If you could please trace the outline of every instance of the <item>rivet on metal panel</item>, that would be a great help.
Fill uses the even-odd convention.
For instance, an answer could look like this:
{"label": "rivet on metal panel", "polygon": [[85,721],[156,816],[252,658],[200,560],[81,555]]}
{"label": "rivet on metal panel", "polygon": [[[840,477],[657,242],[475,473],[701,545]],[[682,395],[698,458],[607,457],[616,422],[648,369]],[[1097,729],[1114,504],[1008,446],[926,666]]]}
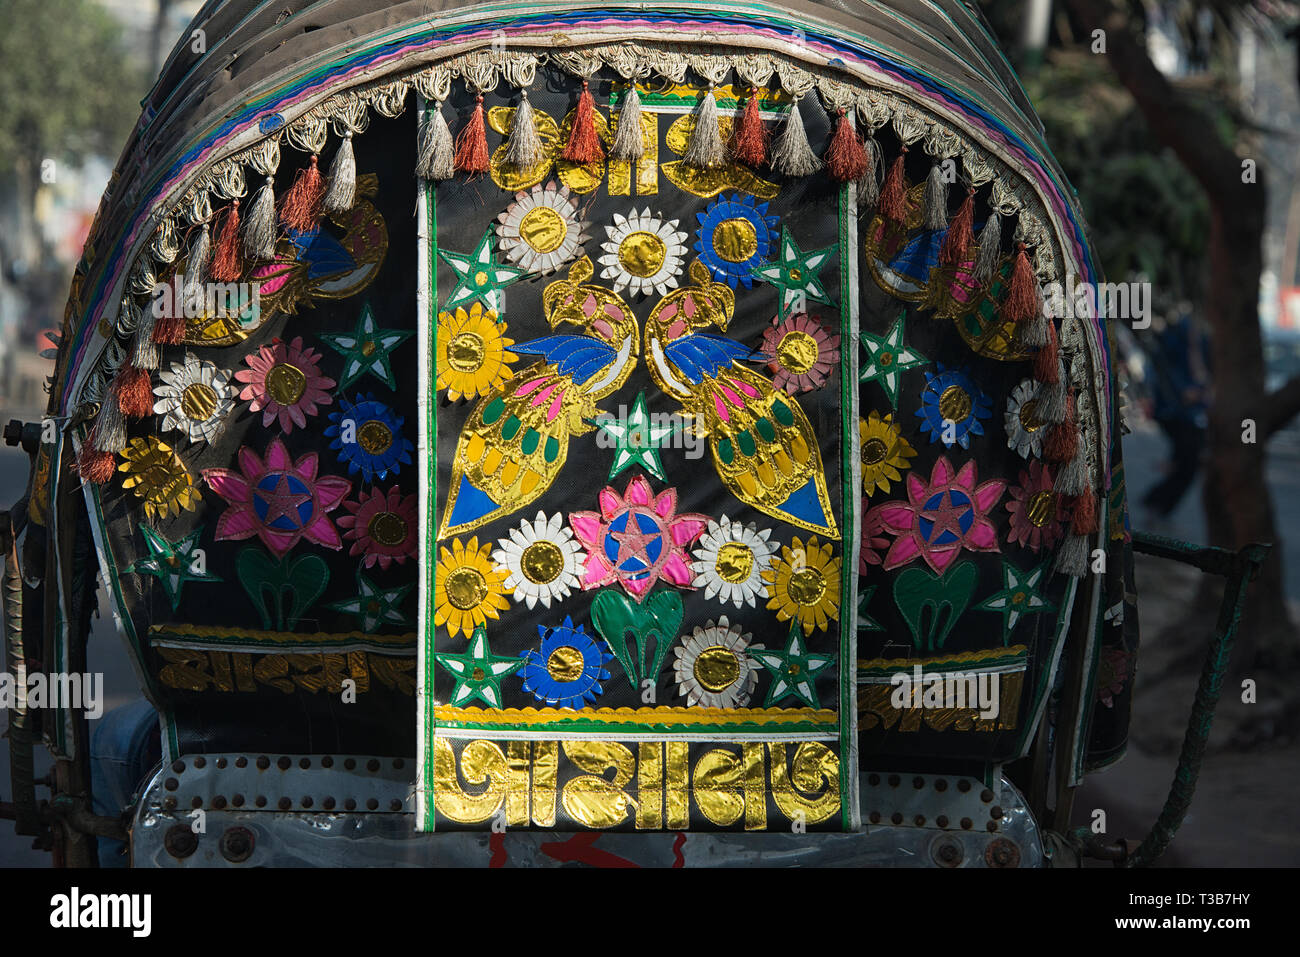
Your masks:
{"label": "rivet on metal panel", "polygon": [[188,824],[175,824],[166,831],[164,838],[164,848],[171,856],[180,859],[190,856],[197,849],[198,837]]}
{"label": "rivet on metal panel", "polygon": [[223,856],[232,863],[239,863],[245,861],[252,855],[255,845],[255,837],[249,829],[239,826],[229,828],[223,833],[220,843],[220,849]]}

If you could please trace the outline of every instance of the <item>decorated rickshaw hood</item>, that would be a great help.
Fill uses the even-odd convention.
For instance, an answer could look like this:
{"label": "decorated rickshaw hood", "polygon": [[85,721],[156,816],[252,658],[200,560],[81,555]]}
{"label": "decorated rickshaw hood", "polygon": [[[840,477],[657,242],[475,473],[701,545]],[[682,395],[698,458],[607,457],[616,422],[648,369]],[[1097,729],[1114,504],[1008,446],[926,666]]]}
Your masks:
{"label": "decorated rickshaw hood", "polygon": [[[1012,209],[1026,208],[1040,231],[1030,239],[1039,280],[1095,280],[1085,228],[1071,189],[1041,136],[1041,125],[976,10],[960,2],[716,3],[631,4],[430,2],[390,4],[367,0],[280,3],[212,2],[201,10],[171,54],[110,180],[74,278],[52,388],[50,413],[81,420],[103,396],[114,366],[112,345],[124,346],[130,335],[120,316],[122,297],[146,292],[153,277],[148,259],[175,259],[179,215],[242,191],[242,165],[261,143],[283,136],[296,146],[319,149],[347,109],[364,122],[367,104],[387,116],[401,112],[410,86],[425,92],[440,64],[486,89],[511,68],[509,51],[527,51],[577,68],[605,43],[634,41],[644,54],[663,49],[684,50],[654,70],[705,69],[709,58],[730,57],[739,72],[772,70],[764,54],[780,54],[784,81],[817,89],[828,103],[842,98],[870,126],[919,123],[929,133],[926,150],[934,155],[969,154],[971,146],[998,159],[1017,182],[1004,198]],[[1098,321],[1087,334],[1100,407],[1093,422],[1100,475],[1108,475],[1110,395],[1106,338]],[[880,93],[854,93],[843,83],[851,79]],[[339,105],[348,92],[363,102]]]}

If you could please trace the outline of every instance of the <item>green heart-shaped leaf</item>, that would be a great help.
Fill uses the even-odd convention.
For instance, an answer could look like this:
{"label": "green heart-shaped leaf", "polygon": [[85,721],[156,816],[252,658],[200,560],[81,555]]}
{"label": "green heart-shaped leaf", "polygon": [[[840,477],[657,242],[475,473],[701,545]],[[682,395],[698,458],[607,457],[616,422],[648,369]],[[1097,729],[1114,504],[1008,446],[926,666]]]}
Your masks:
{"label": "green heart-shaped leaf", "polygon": [[913,567],[899,574],[894,584],[894,599],[908,626],[915,646],[930,651],[941,649],[955,624],[968,607],[973,596],[978,576],[974,562],[965,562],[949,568],[941,577],[919,567]]}

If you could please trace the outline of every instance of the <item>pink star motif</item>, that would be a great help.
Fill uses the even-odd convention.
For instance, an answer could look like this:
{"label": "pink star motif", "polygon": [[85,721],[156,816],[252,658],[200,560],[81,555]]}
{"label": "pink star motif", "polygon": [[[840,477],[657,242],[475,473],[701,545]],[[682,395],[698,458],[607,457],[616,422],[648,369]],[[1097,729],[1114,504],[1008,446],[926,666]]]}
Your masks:
{"label": "pink star motif", "polygon": [[309,492],[296,493],[291,489],[285,476],[281,475],[275,487],[275,491],[268,495],[264,494],[261,496],[268,506],[265,522],[269,524],[281,517],[287,517],[296,524],[299,518],[298,507],[311,501],[311,496]]}
{"label": "pink star motif", "polygon": [[[280,437],[275,437],[267,448],[264,460],[246,445],[238,451],[239,470],[212,467],[202,471],[204,479],[230,506],[218,519],[215,534],[216,540],[240,540],[257,536],[276,557],[283,557],[301,538],[334,550],[342,548],[342,539],[327,513],[338,507],[351,489],[351,482],[341,477],[317,475],[318,457],[315,453],[306,453],[294,462]],[[312,506],[305,519],[299,509],[308,502]]]}
{"label": "pink star motif", "polygon": [[868,523],[898,535],[884,558],[883,569],[890,570],[906,564],[920,556],[939,574],[955,560],[962,550],[999,552],[996,530],[987,514],[1005,492],[1006,482],[999,479],[977,484],[977,467],[972,459],[957,472],[945,456],[935,462],[928,484],[913,471],[907,477],[908,502],[886,502],[871,510],[864,518],[864,526]]}
{"label": "pink star motif", "polygon": [[[569,525],[587,550],[583,589],[591,589],[617,582],[639,603],[661,577],[680,588],[689,588],[693,575],[684,550],[699,538],[707,525],[707,516],[691,513],[677,513],[677,492],[672,487],[655,496],[647,479],[637,474],[628,484],[621,497],[613,487],[606,487],[598,494],[599,512],[582,511],[570,513]],[[622,567],[626,561],[633,558],[644,564],[645,568],[630,571]],[[648,519],[657,529],[647,532],[637,520],[642,517]],[[614,555],[609,554],[607,538],[618,544]],[[660,548],[654,560],[650,557],[651,546],[657,542]],[[619,532],[610,529],[620,518],[624,519]]]}

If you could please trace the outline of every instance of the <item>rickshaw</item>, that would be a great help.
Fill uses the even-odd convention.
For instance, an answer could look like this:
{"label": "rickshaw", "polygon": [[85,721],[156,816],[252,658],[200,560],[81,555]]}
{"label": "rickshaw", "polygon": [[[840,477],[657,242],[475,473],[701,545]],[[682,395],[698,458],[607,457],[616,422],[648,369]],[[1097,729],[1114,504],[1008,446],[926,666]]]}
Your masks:
{"label": "rickshaw", "polygon": [[[1264,550],[1229,554],[1132,534],[1125,505],[1121,402],[1108,321],[1094,308],[1053,308],[1101,282],[1078,204],[1013,73],[974,6],[959,2],[483,3],[213,0],[202,9],[167,61],[108,185],[71,287],[45,419],[6,432],[32,454],[32,482],[5,529],[8,671],[82,674],[99,584],[143,695],[89,730],[77,707],[9,709],[16,824],[70,865],[207,866],[871,865],[992,868],[1154,860],[1190,801],[1244,584]],[[1230,578],[1175,786],[1158,826],[1141,846],[1070,828],[1071,796],[1084,775],[1123,756],[1138,642],[1132,559],[1135,544]],[[56,758],[38,801],[31,754],[38,741]]]}

